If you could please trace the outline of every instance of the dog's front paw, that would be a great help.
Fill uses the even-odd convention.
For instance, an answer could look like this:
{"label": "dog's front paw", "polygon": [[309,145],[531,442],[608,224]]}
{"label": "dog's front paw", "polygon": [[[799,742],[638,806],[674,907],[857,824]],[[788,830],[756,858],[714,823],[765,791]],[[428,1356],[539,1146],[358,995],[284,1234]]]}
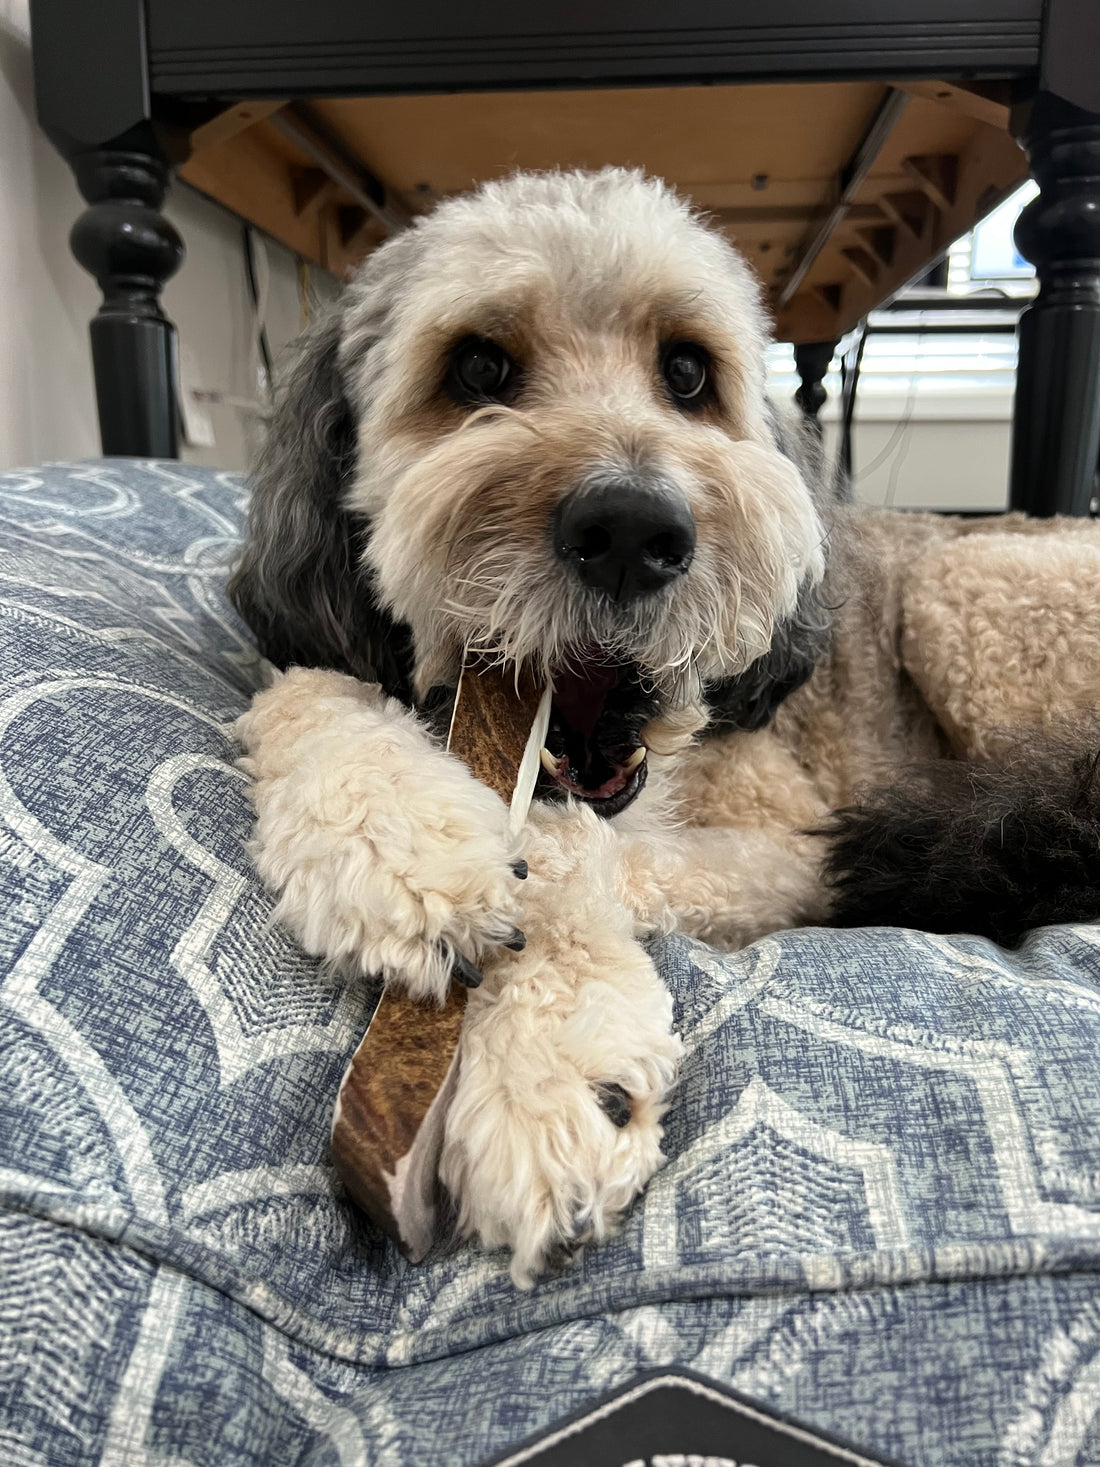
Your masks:
{"label": "dog's front paw", "polygon": [[661,1164],[662,1116],[680,1055],[680,1042],[671,1032],[671,1003],[645,952],[632,943],[598,938],[577,952],[538,953],[546,934],[532,931],[530,951],[517,961],[491,968],[485,988],[471,998],[463,1033],[458,1084],[446,1125],[440,1176],[457,1204],[460,1231],[489,1247],[511,1247],[513,1281],[526,1289],[540,1272],[566,1263],[585,1242],[602,1240],[616,1231],[634,1200]]}
{"label": "dog's front paw", "polygon": [[414,998],[443,1000],[453,975],[472,987],[481,982],[480,963],[500,945],[522,946],[517,900],[525,868],[514,851],[505,803],[433,742],[412,715],[374,689],[334,673],[294,670],[261,695],[237,727],[248,752],[257,822],[251,849],[260,877],[278,896],[275,915],[308,952],[404,986]]}

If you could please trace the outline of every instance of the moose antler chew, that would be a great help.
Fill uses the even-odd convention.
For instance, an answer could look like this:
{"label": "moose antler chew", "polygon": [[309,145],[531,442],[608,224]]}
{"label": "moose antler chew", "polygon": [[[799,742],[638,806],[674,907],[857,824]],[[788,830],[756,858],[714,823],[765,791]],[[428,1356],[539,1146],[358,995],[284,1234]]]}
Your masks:
{"label": "moose antler chew", "polygon": [[[444,1006],[415,1002],[399,991],[385,991],[342,1081],[334,1113],[332,1147],[335,1168],[352,1198],[413,1262],[421,1260],[431,1245],[435,1223],[437,1172],[445,1117],[457,1078],[457,1055],[468,989],[454,981]],[[517,832],[527,815],[539,767],[539,750],[546,736],[551,695],[524,674],[517,682],[514,669],[484,666],[468,661],[459,681],[448,747],[477,777],[509,802],[511,827]]]}

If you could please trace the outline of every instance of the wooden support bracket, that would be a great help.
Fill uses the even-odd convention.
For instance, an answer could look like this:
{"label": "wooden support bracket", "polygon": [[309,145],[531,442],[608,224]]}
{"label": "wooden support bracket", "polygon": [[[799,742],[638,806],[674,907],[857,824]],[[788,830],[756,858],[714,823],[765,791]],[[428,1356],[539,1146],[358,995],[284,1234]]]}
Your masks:
{"label": "wooden support bracket", "polygon": [[916,190],[881,195],[878,201],[883,212],[897,224],[903,226],[914,239],[922,239],[931,219],[935,216],[936,210],[931,200],[926,194]]}
{"label": "wooden support bracket", "polygon": [[895,255],[897,230],[892,224],[881,224],[871,228],[860,229],[858,233],[861,240],[878,265],[887,268],[892,264]]}
{"label": "wooden support bracket", "polygon": [[351,256],[356,256],[361,252],[365,252],[376,240],[378,225],[374,218],[358,205],[340,204],[334,210],[340,242],[343,250]]}
{"label": "wooden support bracket", "polygon": [[339,186],[320,169],[302,169],[293,171],[291,178],[295,213],[300,219],[316,218],[322,210],[334,202],[339,193]]}
{"label": "wooden support bracket", "polygon": [[902,167],[922,191],[940,211],[946,213],[952,208],[956,200],[958,184],[958,158],[951,154],[930,154],[906,157],[902,161]]}
{"label": "wooden support bracket", "polygon": [[950,110],[982,122],[1001,131],[1007,131],[1009,127],[1010,101],[1010,84],[1003,82],[962,84],[936,81],[918,81],[906,80],[893,83],[898,89],[910,95],[934,102]]}
{"label": "wooden support bracket", "polygon": [[194,130],[189,137],[192,153],[208,147],[227,142],[260,121],[270,117],[287,105],[286,100],[266,100],[254,99],[228,108]]}
{"label": "wooden support bracket", "polygon": [[865,248],[856,246],[843,248],[841,254],[855,274],[869,286],[873,287],[877,284],[879,273],[879,266],[874,256]]}
{"label": "wooden support bracket", "polygon": [[824,284],[816,284],[811,287],[811,293],[819,299],[826,307],[830,313],[834,314],[839,311],[843,292],[843,285],[839,283],[828,283]]}

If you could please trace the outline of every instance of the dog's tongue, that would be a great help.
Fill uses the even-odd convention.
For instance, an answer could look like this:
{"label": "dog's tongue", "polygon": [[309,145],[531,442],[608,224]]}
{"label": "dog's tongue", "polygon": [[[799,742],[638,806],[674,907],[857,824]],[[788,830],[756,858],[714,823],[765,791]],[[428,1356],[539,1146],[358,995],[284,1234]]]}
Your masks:
{"label": "dog's tongue", "polygon": [[595,661],[578,666],[574,665],[560,670],[554,676],[554,704],[570,727],[587,740],[592,736],[608,695],[620,679],[620,669]]}
{"label": "dog's tongue", "polygon": [[606,814],[614,814],[632,800],[646,780],[645,753],[627,725],[613,717],[606,719],[608,699],[631,671],[627,667],[610,664],[598,655],[580,652],[554,674],[549,747],[541,751],[544,771],[563,789],[589,801]]}

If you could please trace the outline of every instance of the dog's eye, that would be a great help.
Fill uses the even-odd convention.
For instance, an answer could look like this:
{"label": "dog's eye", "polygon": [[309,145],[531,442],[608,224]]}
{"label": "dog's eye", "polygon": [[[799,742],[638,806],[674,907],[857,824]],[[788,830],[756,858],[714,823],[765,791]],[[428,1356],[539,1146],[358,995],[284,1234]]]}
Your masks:
{"label": "dog's eye", "polygon": [[668,388],[675,398],[684,402],[698,400],[708,382],[707,355],[703,349],[689,343],[674,343],[665,349],[661,363],[662,376]]}
{"label": "dog's eye", "polygon": [[513,373],[513,365],[507,353],[495,343],[487,339],[471,338],[460,343],[454,352],[452,359],[453,378],[461,395],[472,401],[494,401],[502,397]]}

